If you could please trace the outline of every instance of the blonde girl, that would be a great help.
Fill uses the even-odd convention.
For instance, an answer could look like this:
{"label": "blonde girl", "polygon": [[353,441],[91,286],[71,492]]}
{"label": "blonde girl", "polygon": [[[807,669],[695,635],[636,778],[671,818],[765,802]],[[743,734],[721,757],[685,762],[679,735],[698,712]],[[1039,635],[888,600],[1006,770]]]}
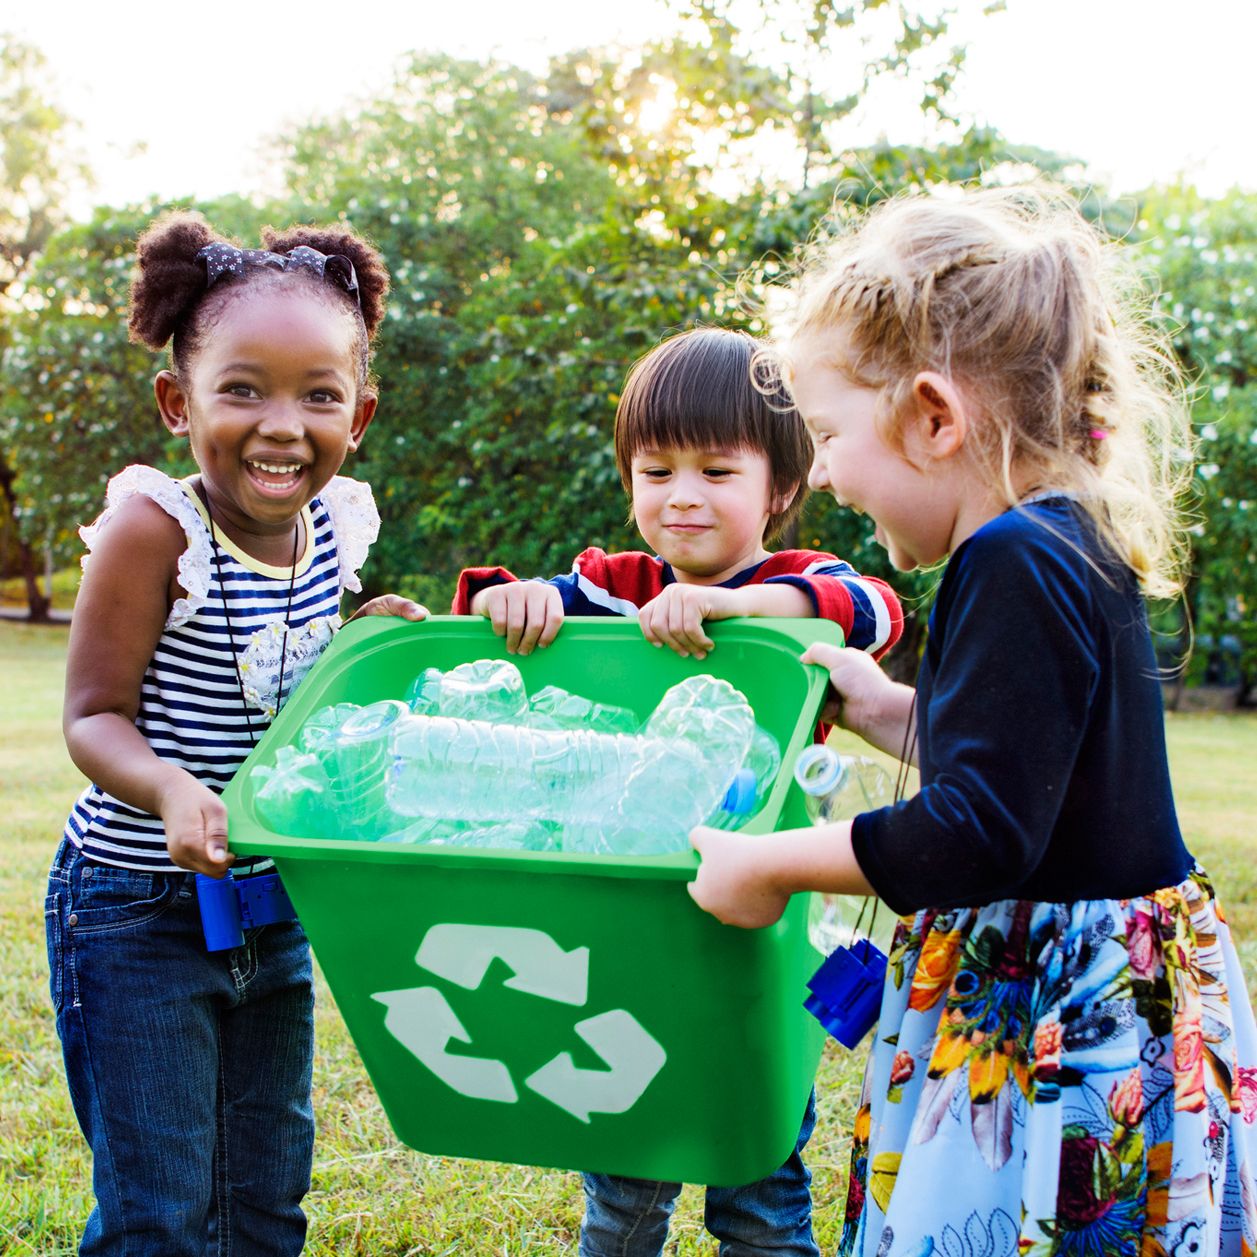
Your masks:
{"label": "blonde girl", "polygon": [[1168,773],[1160,690],[1143,597],[1177,589],[1185,546],[1179,503],[1191,446],[1181,389],[1122,272],[1120,249],[1101,241],[1067,197],[1024,189],[899,198],[875,210],[852,232],[817,248],[801,276],[777,359],[815,444],[810,483],[869,517],[900,570],[946,561],[916,688],[891,683],[865,654],[814,647],[803,658],[828,667],[842,724],[921,769],[917,796],[851,821],[765,837],[697,830],[696,902],[725,921],[750,928],[774,922],[795,890],[876,893],[905,917],[896,934],[856,1128],[842,1253],[1002,1257],[1014,1254],[1248,1254],[1257,1246],[1257,1033],[1234,946],[1211,884],[1181,837]]}

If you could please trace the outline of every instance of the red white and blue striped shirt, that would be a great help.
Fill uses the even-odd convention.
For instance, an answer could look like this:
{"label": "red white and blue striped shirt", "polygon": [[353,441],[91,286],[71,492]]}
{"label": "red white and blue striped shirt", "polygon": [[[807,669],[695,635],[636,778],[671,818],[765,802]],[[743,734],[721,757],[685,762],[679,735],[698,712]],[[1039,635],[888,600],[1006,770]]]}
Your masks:
{"label": "red white and blue striped shirt", "polygon": [[[859,574],[852,566],[832,554],[803,550],[787,550],[776,553],[720,583],[724,589],[756,584],[787,583],[803,590],[811,598],[817,617],[831,620],[841,627],[847,645],[880,657],[900,638],[904,616],[898,598],[884,581]],[[547,580],[561,593],[565,616],[636,616],[642,607],[676,581],[671,565],[642,551],[610,554],[592,546],[577,556],[570,573]],[[469,615],[472,598],[483,588],[519,579],[503,567],[466,568],[460,575],[451,613]]]}

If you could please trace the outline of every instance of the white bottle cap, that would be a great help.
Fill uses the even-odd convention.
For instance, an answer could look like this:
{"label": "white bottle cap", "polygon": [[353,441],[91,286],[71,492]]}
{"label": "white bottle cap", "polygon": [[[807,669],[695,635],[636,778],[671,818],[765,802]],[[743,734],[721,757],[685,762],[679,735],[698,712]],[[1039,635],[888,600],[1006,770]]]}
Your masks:
{"label": "white bottle cap", "polygon": [[796,760],[794,770],[795,781],[806,794],[813,797],[822,797],[828,795],[840,785],[845,775],[845,768],[842,757],[831,748],[822,744],[814,744],[801,751]]}

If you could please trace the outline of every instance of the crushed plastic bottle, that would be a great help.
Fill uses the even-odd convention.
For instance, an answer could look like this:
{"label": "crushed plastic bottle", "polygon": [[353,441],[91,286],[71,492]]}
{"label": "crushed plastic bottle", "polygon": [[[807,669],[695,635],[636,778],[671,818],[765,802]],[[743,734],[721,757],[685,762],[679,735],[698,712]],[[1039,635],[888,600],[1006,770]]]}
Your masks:
{"label": "crushed plastic bottle", "polygon": [[318,835],[333,817],[333,809],[330,784],[321,762],[314,754],[284,745],[278,749],[274,766],[259,766],[253,770],[254,780],[260,782],[255,794],[255,804],[259,814],[273,832],[293,836]]}
{"label": "crushed plastic bottle", "polygon": [[687,850],[689,830],[707,818],[722,799],[744,760],[754,729],[754,716],[744,697],[727,683],[706,675],[685,679],[665,694],[640,735],[607,734],[582,730],[553,730],[415,715],[399,721],[391,742],[394,761],[387,788],[391,808],[404,816],[458,817],[472,823],[529,819],[563,824],[563,849],[640,854]]}
{"label": "crushed plastic bottle", "polygon": [[465,720],[481,720],[499,723],[524,723],[529,707],[525,684],[517,666],[508,661],[483,659],[461,664],[445,672],[435,668],[426,669],[413,683],[407,697],[410,708],[415,714],[436,715]]}
{"label": "crushed plastic bottle", "polygon": [[533,728],[568,730],[587,729],[591,731],[610,734],[632,734],[638,730],[641,722],[635,712],[627,708],[601,703],[552,685],[545,687],[530,699],[528,705],[527,724]]}
{"label": "crushed plastic bottle", "polygon": [[706,673],[684,679],[667,690],[644,726],[643,733],[647,737],[688,740],[703,749],[714,759],[740,766],[746,754],[755,726],[754,715],[745,697],[729,683]]}
{"label": "crushed plastic bottle", "polygon": [[382,838],[405,826],[407,819],[394,814],[387,797],[387,775],[391,760],[390,741],[395,725],[410,714],[407,705],[397,700],[383,700],[352,711],[336,728],[320,733],[313,750],[327,777],[332,809],[339,827],[338,837],[368,840]]}
{"label": "crushed plastic bottle", "polygon": [[754,793],[753,800],[745,814],[721,808],[707,820],[707,824],[724,829],[734,829],[740,827],[751,816],[757,813],[765,804],[779,773],[781,765],[781,752],[777,741],[762,726],[756,725],[742,767],[754,777]]}
{"label": "crushed plastic bottle", "polygon": [[[880,764],[866,757],[840,754],[826,745],[812,745],[800,752],[794,767],[794,779],[804,793],[808,813],[815,825],[851,818],[861,813],[893,804],[895,791],[891,777]],[[883,927],[873,941],[886,945],[895,918],[887,909],[876,913],[875,902],[862,897],[816,892],[812,897],[809,913],[809,936],[815,948],[827,954],[840,947],[853,947],[879,924]]]}
{"label": "crushed plastic bottle", "polygon": [[312,714],[303,725],[298,737],[298,744],[301,750],[309,752],[316,752],[329,736],[335,733],[348,718],[361,709],[359,704],[346,702],[321,708]]}
{"label": "crushed plastic bottle", "polygon": [[491,825],[441,817],[398,816],[387,803],[387,773],[393,762],[387,736],[403,711],[396,702],[389,701],[365,709],[348,702],[319,709],[307,719],[294,746],[279,747],[273,765],[258,765],[250,771],[255,785],[254,800],[260,817],[273,832],[292,836],[389,841],[399,843],[549,851],[560,849],[561,827],[551,822],[508,821]]}
{"label": "crushed plastic bottle", "polygon": [[[259,815],[273,832],[295,836],[357,840],[374,840],[386,837],[407,823],[406,818],[397,817],[388,806],[383,779],[387,764],[387,738],[383,741],[384,760],[374,769],[372,738],[354,730],[350,719],[376,721],[382,717],[370,708],[354,709],[335,724],[325,714],[329,707],[312,718],[311,737],[298,739],[312,745],[312,751],[280,746],[273,766],[257,766],[251,774],[260,783],[254,797]],[[369,716],[359,719],[358,712],[367,712]]]}
{"label": "crushed plastic bottle", "polygon": [[[703,821],[733,829],[764,801],[779,768],[780,752],[773,738],[757,726],[745,698],[729,684],[707,675],[689,678],[670,689],[642,729],[634,712],[547,685],[529,702],[518,668],[508,661],[481,660],[444,672],[429,668],[415,680],[407,703],[389,699],[364,707],[344,702],[313,712],[298,735],[297,746],[279,749],[274,765],[254,768],[258,813],[273,831],[292,835],[528,850],[640,854],[687,850],[689,829]],[[485,718],[448,715],[452,712],[485,712]]]}

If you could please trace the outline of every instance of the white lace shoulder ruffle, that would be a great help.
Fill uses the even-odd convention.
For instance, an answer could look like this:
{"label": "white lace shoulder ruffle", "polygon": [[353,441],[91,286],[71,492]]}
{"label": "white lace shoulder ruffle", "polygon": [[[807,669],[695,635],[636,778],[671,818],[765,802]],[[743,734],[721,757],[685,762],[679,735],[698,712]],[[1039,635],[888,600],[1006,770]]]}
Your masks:
{"label": "white lace shoulder ruffle", "polygon": [[79,534],[89,551],[81,560],[85,570],[93,548],[102,530],[123,503],[135,496],[144,496],[155,502],[182,526],[188,543],[178,560],[178,582],[187,595],[176,599],[167,618],[166,629],[176,628],[190,619],[204,604],[208,594],[211,574],[212,552],[208,529],[180,482],[155,468],[132,464],[109,480],[105,508],[95,521],[79,528]]}
{"label": "white lace shoulder ruffle", "polygon": [[359,593],[362,587],[358,573],[379,533],[380,519],[370,486],[349,477],[334,476],[317,496],[329,514],[337,544],[341,587]]}

